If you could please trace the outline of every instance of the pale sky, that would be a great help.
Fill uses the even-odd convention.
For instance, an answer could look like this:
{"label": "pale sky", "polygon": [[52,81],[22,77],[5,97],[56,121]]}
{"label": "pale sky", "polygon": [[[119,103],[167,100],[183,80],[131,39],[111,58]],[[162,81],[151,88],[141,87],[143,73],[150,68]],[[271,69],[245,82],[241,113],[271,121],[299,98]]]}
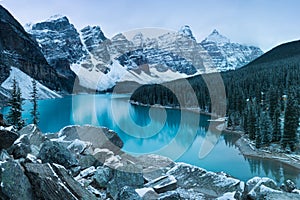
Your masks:
{"label": "pale sky", "polygon": [[189,25],[198,42],[200,42],[215,29],[234,42],[259,46],[263,51],[267,51],[279,44],[286,42],[300,39],[300,0],[117,0],[10,0],[0,0],[0,4],[10,11],[19,22],[23,25],[30,22],[37,22],[42,21],[56,14],[66,15],[76,28],[80,29],[88,25],[99,25],[106,36],[110,38],[114,35],[121,32],[126,32],[136,28],[153,27],[166,29],[177,30],[184,25]]}

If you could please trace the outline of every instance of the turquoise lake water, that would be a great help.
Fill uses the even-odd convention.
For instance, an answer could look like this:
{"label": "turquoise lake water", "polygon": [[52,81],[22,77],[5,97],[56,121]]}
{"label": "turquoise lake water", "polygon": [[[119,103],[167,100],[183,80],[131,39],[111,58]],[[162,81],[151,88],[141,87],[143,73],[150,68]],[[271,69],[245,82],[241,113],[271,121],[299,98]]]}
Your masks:
{"label": "turquoise lake water", "polygon": [[[245,181],[254,176],[269,177],[281,183],[284,179],[290,179],[294,181],[300,186],[300,171],[288,166],[269,160],[253,158],[245,158],[233,143],[239,138],[235,135],[229,134],[223,134],[219,135],[211,131],[209,133],[210,137],[215,137],[217,142],[213,149],[203,158],[199,158],[199,152],[202,147],[205,136],[208,135],[209,117],[191,112],[172,109],[151,108],[132,105],[128,104],[128,95],[122,95],[100,94],[98,95],[79,95],[69,96],[59,99],[54,99],[40,100],[38,104],[39,108],[40,118],[39,128],[45,133],[58,131],[65,126],[72,124],[78,124],[80,125],[89,124],[97,126],[105,126],[117,132],[124,143],[123,150],[133,155],[142,154],[155,153],[169,157],[174,160],[191,164],[216,172],[224,172],[232,176]],[[31,103],[25,101],[23,117],[30,123],[30,115]],[[3,108],[2,112],[7,114],[8,108]]]}

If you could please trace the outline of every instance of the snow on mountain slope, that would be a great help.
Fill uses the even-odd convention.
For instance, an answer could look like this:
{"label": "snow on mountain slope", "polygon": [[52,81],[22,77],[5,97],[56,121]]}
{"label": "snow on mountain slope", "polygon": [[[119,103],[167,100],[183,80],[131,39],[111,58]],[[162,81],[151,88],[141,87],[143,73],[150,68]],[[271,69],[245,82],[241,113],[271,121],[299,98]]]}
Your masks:
{"label": "snow on mountain slope", "polygon": [[200,43],[203,47],[208,53],[211,59],[211,61],[217,70],[220,71],[234,70],[247,64],[263,54],[262,50],[260,48],[253,46],[242,45],[237,43],[232,43],[229,39],[222,35],[215,29],[211,34]]}
{"label": "snow on mountain slope", "polygon": [[[91,89],[104,90],[111,88],[118,82],[129,81],[133,81],[141,84],[160,83],[199,74],[235,69],[251,61],[261,55],[261,51],[258,47],[245,46],[234,43],[230,43],[230,40],[220,34],[215,30],[201,43],[197,42],[189,26],[185,25],[178,31],[170,31],[152,28],[153,29],[139,29],[117,34],[110,39],[106,38],[103,32],[99,26],[87,26],[78,32],[66,17],[59,16],[31,26],[33,29],[28,31],[38,40],[47,59],[56,70],[64,74],[68,69],[63,68],[65,65],[64,59],[68,60],[70,65],[70,71],[75,72],[79,78],[79,84],[84,87]],[[152,32],[153,36],[149,37],[149,32]]]}
{"label": "snow on mountain slope", "polygon": [[[12,88],[13,83],[13,79],[14,79],[18,82],[20,89],[21,87],[22,98],[26,99],[30,99],[31,97],[30,93],[32,92],[32,78],[17,68],[13,67],[11,67],[10,75],[1,85],[4,89],[9,90]],[[37,81],[38,97],[39,99],[54,98],[60,98],[61,96],[55,92],[51,90],[45,86],[38,82]],[[5,97],[7,94],[6,92],[6,94]]]}

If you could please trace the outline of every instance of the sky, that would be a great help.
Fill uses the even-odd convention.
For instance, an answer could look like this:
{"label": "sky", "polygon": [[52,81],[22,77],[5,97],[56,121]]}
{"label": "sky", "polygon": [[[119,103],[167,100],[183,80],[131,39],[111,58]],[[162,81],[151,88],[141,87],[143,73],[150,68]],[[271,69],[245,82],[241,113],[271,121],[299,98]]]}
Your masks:
{"label": "sky", "polygon": [[51,16],[58,14],[67,16],[77,29],[81,29],[88,25],[99,25],[106,36],[110,38],[116,34],[121,32],[125,32],[135,29],[149,27],[154,27],[171,30],[178,30],[184,25],[189,25],[196,39],[200,42],[215,29],[228,38],[233,42],[244,44],[257,46],[266,51],[282,43],[300,39],[300,0],[47,0],[43,1],[39,0],[0,0],[0,4],[10,11],[15,18],[23,25],[30,22],[36,23],[47,19]]}

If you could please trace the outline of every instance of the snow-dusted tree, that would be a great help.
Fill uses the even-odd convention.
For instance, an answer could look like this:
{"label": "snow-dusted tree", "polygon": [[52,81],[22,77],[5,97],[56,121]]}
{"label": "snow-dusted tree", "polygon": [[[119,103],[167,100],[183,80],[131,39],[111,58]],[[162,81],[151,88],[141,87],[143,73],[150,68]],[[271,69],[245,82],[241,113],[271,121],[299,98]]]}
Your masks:
{"label": "snow-dusted tree", "polygon": [[270,144],[272,140],[273,130],[272,122],[270,117],[269,112],[267,109],[266,111],[262,110],[260,116],[260,125],[259,123],[260,129],[260,134],[262,138],[262,143],[265,144],[269,145]]}
{"label": "snow-dusted tree", "polygon": [[248,123],[248,127],[247,125],[249,137],[251,140],[254,140],[256,136],[257,127],[256,129],[257,123],[257,107],[256,100],[255,98],[248,102],[248,119],[247,117]]}
{"label": "snow-dusted tree", "polygon": [[282,144],[283,148],[289,147],[292,151],[294,151],[296,146],[296,144],[298,141],[297,131],[299,124],[299,107],[298,102],[294,95],[291,92],[288,96],[287,102],[285,110],[284,125],[284,130],[282,140]]}
{"label": "snow-dusted tree", "polygon": [[37,84],[35,79],[32,79],[32,88],[31,97],[31,101],[33,105],[33,107],[30,113],[31,113],[32,119],[32,123],[36,125],[37,125],[39,121],[38,104],[37,102],[38,98]]}
{"label": "snow-dusted tree", "polygon": [[10,109],[7,118],[9,124],[14,125],[19,131],[25,125],[25,121],[22,118],[22,110],[23,112],[22,105],[23,101],[21,97],[21,91],[16,80],[14,78],[12,88],[11,97],[8,102],[8,104],[10,107]]}
{"label": "snow-dusted tree", "polygon": [[281,139],[281,112],[280,105],[278,105],[275,110],[274,112],[273,119],[273,137],[272,141],[275,142],[279,142]]}

